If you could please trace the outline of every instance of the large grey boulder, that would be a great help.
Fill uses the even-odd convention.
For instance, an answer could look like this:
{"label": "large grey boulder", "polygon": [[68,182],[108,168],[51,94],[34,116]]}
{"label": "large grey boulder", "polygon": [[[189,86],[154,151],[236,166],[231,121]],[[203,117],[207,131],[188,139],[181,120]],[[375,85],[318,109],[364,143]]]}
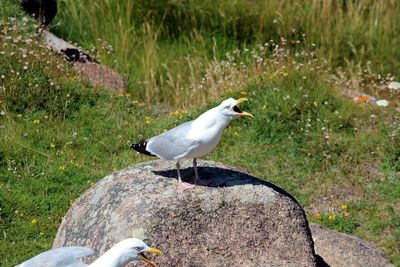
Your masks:
{"label": "large grey boulder", "polygon": [[394,266],[384,257],[383,253],[371,244],[356,237],[351,236],[328,229],[319,225],[312,224],[310,225],[315,246],[315,251],[324,261],[329,267],[340,267],[344,266],[353,267],[383,267]]}
{"label": "large grey boulder", "polygon": [[[73,245],[92,247],[99,255],[122,239],[134,236],[144,239],[146,243],[164,250],[165,255],[154,260],[162,266],[316,266],[316,260],[310,230],[303,210],[293,197],[281,189],[238,170],[210,161],[198,161],[199,177],[206,181],[207,186],[198,186],[193,190],[181,192],[177,189],[175,162],[151,161],[127,168],[104,178],[77,199],[63,220],[54,243],[54,247]],[[193,171],[190,162],[181,163],[183,180],[193,182]]]}

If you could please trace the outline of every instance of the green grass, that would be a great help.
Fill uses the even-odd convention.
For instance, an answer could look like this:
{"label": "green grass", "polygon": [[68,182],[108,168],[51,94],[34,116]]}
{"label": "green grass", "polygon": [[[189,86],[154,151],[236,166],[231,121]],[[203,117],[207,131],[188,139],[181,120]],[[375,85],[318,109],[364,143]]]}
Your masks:
{"label": "green grass", "polygon": [[[325,58],[333,68],[340,66],[355,72],[359,71],[360,67],[369,61],[374,72],[399,74],[400,64],[400,35],[399,2],[381,0],[377,1],[367,0],[356,1],[334,0],[321,1],[317,0],[279,0],[256,2],[247,0],[231,1],[167,1],[143,0],[127,1],[105,0],[93,2],[88,0],[62,0],[53,31],[62,36],[80,44],[89,49],[96,47],[101,48],[95,51],[107,64],[116,68],[128,78],[128,90],[135,96],[149,103],[160,102],[167,102],[174,105],[203,104],[207,101],[190,93],[199,86],[194,82],[201,79],[209,64],[218,59],[223,59],[226,53],[238,48],[250,47],[283,37],[291,47],[299,40],[306,48],[314,44],[319,56]],[[105,41],[113,47],[116,53],[108,57],[108,50],[104,50]]]}
{"label": "green grass", "polygon": [[[369,105],[361,106],[339,95],[339,87],[348,82],[345,77],[338,83],[330,83],[333,68],[346,61],[355,66],[365,58],[348,56],[349,50],[338,44],[329,45],[329,40],[338,35],[358,39],[354,32],[365,30],[365,36],[358,41],[365,44],[371,41],[374,47],[362,53],[372,60],[372,69],[395,68],[396,64],[388,63],[383,66],[379,58],[396,58],[395,45],[388,47],[388,37],[398,42],[392,31],[397,27],[379,28],[389,25],[385,18],[375,27],[361,27],[383,12],[395,12],[399,7],[392,3],[380,6],[370,3],[371,15],[353,10],[352,16],[333,7],[327,11],[342,14],[323,23],[322,18],[315,15],[319,1],[302,7],[309,16],[300,23],[295,16],[285,16],[291,12],[301,12],[284,1],[282,6],[271,0],[267,7],[256,9],[243,1],[223,3],[215,10],[210,2],[185,4],[177,2],[131,2],[99,1],[94,5],[85,0],[61,9],[58,19],[62,26],[53,29],[89,47],[96,44],[101,58],[123,72],[129,79],[129,95],[111,95],[100,88],[93,88],[79,81],[71,67],[43,47],[40,39],[36,36],[30,19],[25,22],[14,4],[7,0],[0,3],[0,58],[0,110],[0,254],[0,266],[12,266],[50,247],[60,222],[74,200],[86,189],[106,175],[135,163],[150,159],[129,150],[129,141],[144,139],[193,118],[228,97],[247,97],[251,100],[242,106],[256,117],[252,119],[239,119],[231,123],[216,150],[206,157],[248,170],[252,174],[277,184],[295,196],[305,208],[309,220],[370,241],[384,251],[394,264],[400,266],[400,135],[399,113],[392,107],[380,108]],[[295,45],[279,40],[258,46],[262,29],[268,29],[268,38],[283,36],[284,26],[290,28],[287,20],[300,26],[308,35],[307,40]],[[376,79],[373,70],[358,75],[345,68],[347,77],[362,79],[367,88],[386,79]],[[98,37],[112,43],[115,51],[109,56],[102,49]],[[92,8],[98,16],[91,16],[84,25],[78,21],[78,16],[87,16],[91,10],[82,7]],[[380,39],[369,31],[382,30]],[[280,11],[281,19],[273,23],[278,14],[268,9]],[[67,13],[71,11],[71,22],[66,26]],[[103,8],[106,4],[116,6],[112,11]],[[161,16],[164,21],[161,28],[156,26]],[[353,25],[348,21],[353,18],[361,21]],[[127,26],[124,34],[118,23]],[[313,47],[307,42],[315,42],[319,46]]]}

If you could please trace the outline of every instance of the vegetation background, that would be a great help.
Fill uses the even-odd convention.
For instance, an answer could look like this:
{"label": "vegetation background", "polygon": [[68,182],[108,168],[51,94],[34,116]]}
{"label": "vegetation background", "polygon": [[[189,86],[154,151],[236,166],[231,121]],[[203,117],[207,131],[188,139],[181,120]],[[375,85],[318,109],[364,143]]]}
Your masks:
{"label": "vegetation background", "polygon": [[[59,0],[59,12],[51,25],[51,31],[67,40],[77,43],[104,63],[118,70],[127,80],[127,92],[113,95],[100,88],[93,88],[79,80],[70,65],[48,50],[38,35],[38,26],[21,12],[14,0],[2,0],[0,7],[0,266],[12,266],[50,247],[62,217],[76,198],[95,182],[110,173],[147,159],[129,149],[128,142],[146,138],[195,117],[227,97],[247,97],[251,99],[244,108],[255,115],[255,119],[234,121],[226,131],[220,145],[208,158],[243,168],[257,176],[277,184],[295,196],[305,208],[309,220],[372,242],[383,251],[395,265],[400,266],[400,135],[399,93],[387,89],[387,84],[400,75],[400,2],[393,0],[347,0],[193,1],[175,1]],[[366,92],[380,99],[385,97],[390,103],[387,108],[356,102],[341,95],[349,90]]]}

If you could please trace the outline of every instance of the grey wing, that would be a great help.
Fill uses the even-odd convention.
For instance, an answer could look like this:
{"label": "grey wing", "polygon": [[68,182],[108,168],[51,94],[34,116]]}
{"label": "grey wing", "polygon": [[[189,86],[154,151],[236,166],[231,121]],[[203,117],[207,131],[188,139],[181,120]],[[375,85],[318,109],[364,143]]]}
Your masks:
{"label": "grey wing", "polygon": [[16,266],[17,267],[62,267],[66,266],[71,267],[81,267],[88,266],[77,259],[79,258],[92,255],[94,252],[91,248],[79,247],[72,246],[70,247],[63,247],[50,250],[42,253]]}
{"label": "grey wing", "polygon": [[165,160],[174,160],[183,158],[186,155],[190,153],[193,149],[197,148],[199,143],[195,140],[191,140],[186,137],[192,125],[192,121],[189,121],[174,128],[163,134],[154,137],[148,140],[147,144],[146,149],[153,154]]}

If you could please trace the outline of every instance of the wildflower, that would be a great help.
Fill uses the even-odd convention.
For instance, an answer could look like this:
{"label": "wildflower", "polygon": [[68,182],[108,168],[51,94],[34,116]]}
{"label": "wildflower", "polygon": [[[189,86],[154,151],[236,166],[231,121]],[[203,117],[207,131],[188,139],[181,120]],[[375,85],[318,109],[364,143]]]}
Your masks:
{"label": "wildflower", "polygon": [[314,215],[316,218],[320,218],[321,217],[321,213],[319,212],[315,212]]}
{"label": "wildflower", "polygon": [[115,168],[114,166],[112,169],[113,172],[116,172],[117,170],[116,166]]}
{"label": "wildflower", "polygon": [[17,118],[21,118],[22,116],[22,114],[17,114]]}
{"label": "wildflower", "polygon": [[316,107],[318,107],[318,103],[315,101],[314,100],[313,105]]}
{"label": "wildflower", "polygon": [[287,72],[283,72],[283,76],[286,77],[289,75]]}
{"label": "wildflower", "polygon": [[335,221],[336,219],[336,215],[329,215],[328,219],[331,221]]}
{"label": "wildflower", "polygon": [[146,116],[145,118],[145,122],[146,124],[150,124],[151,122],[151,118]]}
{"label": "wildflower", "polygon": [[63,165],[61,166],[59,166],[59,170],[62,171],[66,170],[65,169],[65,166]]}
{"label": "wildflower", "polygon": [[268,109],[267,108],[267,106],[265,105],[261,108],[264,110]]}
{"label": "wildflower", "polygon": [[353,102],[354,101],[358,104],[364,104],[368,102],[370,98],[368,95],[363,95],[353,98]]}
{"label": "wildflower", "polygon": [[53,143],[51,143],[50,146],[50,148],[55,148],[55,144]]}
{"label": "wildflower", "polygon": [[245,91],[241,91],[240,94],[242,96],[246,96],[247,94],[247,92]]}
{"label": "wildflower", "polygon": [[347,217],[351,214],[349,212],[345,211],[343,212],[345,213],[343,213],[345,217]]}
{"label": "wildflower", "polygon": [[35,219],[32,219],[31,224],[35,225],[36,223],[37,225],[37,219],[33,218]]}
{"label": "wildflower", "polygon": [[4,116],[6,114],[5,111],[1,111],[0,114],[2,116]]}
{"label": "wildflower", "polygon": [[36,125],[40,124],[40,120],[39,119],[35,119],[33,122],[33,124],[37,124]]}
{"label": "wildflower", "polygon": [[345,204],[341,204],[340,208],[341,206],[341,209],[345,210],[349,207]]}
{"label": "wildflower", "polygon": [[389,104],[389,102],[387,100],[384,99],[376,101],[376,105],[383,107],[387,107]]}
{"label": "wildflower", "polygon": [[398,82],[391,82],[388,86],[389,89],[394,90],[399,90],[400,88],[400,83]]}

